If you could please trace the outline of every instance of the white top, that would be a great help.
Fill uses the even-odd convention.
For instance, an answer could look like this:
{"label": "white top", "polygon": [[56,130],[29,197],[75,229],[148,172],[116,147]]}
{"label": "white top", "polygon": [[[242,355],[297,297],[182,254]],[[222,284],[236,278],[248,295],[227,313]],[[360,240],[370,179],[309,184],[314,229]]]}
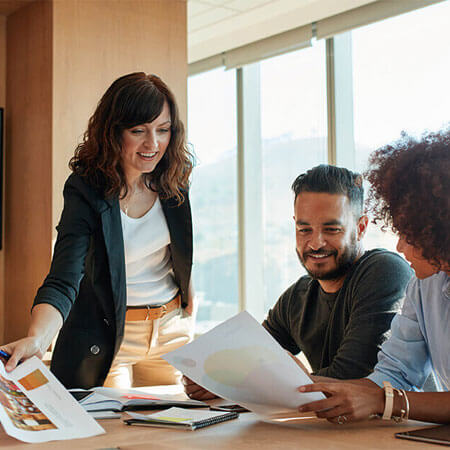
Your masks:
{"label": "white top", "polygon": [[178,288],[174,280],[174,276],[169,249],[170,239],[169,231],[159,198],[158,196],[153,206],[145,215],[139,218],[130,218],[121,210],[121,219],[124,242],[127,296],[127,306],[133,306],[150,305],[168,302],[176,295]]}

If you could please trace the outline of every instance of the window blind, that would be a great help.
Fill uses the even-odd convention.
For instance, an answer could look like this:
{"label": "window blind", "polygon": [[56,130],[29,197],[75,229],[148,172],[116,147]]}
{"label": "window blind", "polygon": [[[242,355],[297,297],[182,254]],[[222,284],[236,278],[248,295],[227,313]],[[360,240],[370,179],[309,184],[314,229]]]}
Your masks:
{"label": "window blind", "polygon": [[328,38],[340,33],[345,32],[358,27],[366,25],[404,13],[427,6],[432,4],[441,2],[443,0],[379,0],[379,1],[362,6],[316,22],[316,35],[317,39],[321,39]]}

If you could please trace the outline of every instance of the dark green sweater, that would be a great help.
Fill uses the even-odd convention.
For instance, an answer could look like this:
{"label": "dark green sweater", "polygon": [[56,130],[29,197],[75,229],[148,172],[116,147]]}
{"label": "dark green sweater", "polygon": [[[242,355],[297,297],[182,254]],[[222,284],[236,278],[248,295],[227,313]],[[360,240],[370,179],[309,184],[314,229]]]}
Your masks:
{"label": "dark green sweater", "polygon": [[361,378],[372,372],[381,345],[388,336],[391,321],[396,312],[400,309],[406,285],[412,273],[408,265],[400,256],[382,249],[376,249],[367,252],[356,262],[348,274],[341,289],[336,294],[328,294],[323,291],[317,281],[308,276],[303,276],[285,291],[262,324],[282,347],[294,354],[303,351],[310,362],[314,374],[343,379]]}

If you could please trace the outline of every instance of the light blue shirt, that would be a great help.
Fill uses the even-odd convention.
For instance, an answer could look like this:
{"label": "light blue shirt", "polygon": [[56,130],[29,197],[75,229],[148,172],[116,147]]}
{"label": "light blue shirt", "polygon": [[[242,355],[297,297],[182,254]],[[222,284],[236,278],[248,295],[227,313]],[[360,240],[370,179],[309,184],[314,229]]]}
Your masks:
{"label": "light blue shirt", "polygon": [[406,298],[402,311],[395,316],[391,325],[392,335],[383,345],[378,355],[378,362],[372,374],[367,377],[381,387],[384,381],[390,381],[394,387],[409,390],[419,390],[432,370],[436,376],[438,384],[441,390],[450,390],[450,278],[444,271],[422,280],[413,277],[406,290]]}

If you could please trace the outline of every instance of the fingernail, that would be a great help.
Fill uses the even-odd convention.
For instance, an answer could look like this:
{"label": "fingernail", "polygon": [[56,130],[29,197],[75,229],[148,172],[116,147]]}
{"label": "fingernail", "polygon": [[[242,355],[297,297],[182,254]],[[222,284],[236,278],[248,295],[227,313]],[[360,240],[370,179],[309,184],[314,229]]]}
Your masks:
{"label": "fingernail", "polygon": [[303,407],[299,407],[298,410],[300,412],[304,412],[304,408]]}
{"label": "fingernail", "polygon": [[301,392],[305,392],[306,390],[307,389],[303,386],[302,386],[297,389]]}

